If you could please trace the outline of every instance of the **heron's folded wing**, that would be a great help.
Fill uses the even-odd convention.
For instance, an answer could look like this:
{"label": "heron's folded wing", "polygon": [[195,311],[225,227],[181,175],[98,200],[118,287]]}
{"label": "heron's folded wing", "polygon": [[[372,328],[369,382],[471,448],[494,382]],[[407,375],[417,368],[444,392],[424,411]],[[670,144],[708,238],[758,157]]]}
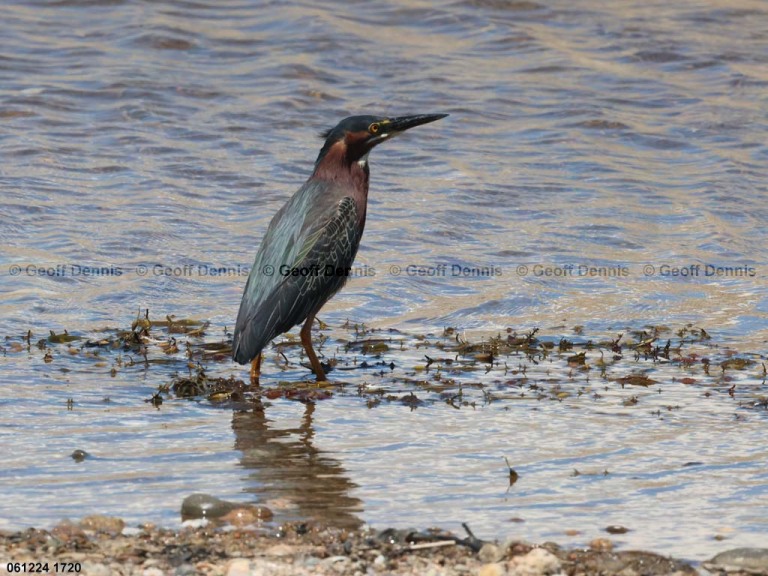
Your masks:
{"label": "heron's folded wing", "polygon": [[291,243],[281,242],[273,243],[279,238],[284,238],[294,231],[283,228],[279,223],[266,234],[262,244],[273,246],[268,258],[257,258],[247,284],[235,330],[233,358],[243,364],[253,358],[271,339],[301,322],[313,311],[317,311],[346,281],[346,276],[338,273],[351,265],[357,250],[359,235],[357,228],[357,211],[355,203],[350,197],[344,197],[312,226]]}

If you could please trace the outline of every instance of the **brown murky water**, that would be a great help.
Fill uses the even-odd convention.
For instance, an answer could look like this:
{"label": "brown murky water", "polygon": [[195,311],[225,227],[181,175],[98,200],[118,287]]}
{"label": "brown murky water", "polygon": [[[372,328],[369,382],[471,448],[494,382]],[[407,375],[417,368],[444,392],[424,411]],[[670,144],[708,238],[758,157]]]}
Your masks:
{"label": "brown murky water", "polygon": [[[695,559],[732,546],[765,544],[768,512],[764,411],[743,408],[766,393],[759,371],[768,337],[766,96],[768,52],[765,2],[545,2],[459,1],[439,6],[419,1],[306,3],[85,1],[5,2],[0,40],[0,241],[0,335],[3,341],[0,425],[3,458],[0,526],[50,525],[61,518],[99,510],[137,521],[177,522],[182,497],[202,491],[232,500],[266,499],[285,516],[322,516],[383,526],[470,525],[479,536],[586,541],[610,523],[632,528],[617,540]],[[450,112],[451,116],[374,151],[368,225],[357,261],[362,271],[323,311],[334,343],[349,337],[345,319],[420,335],[458,325],[470,339],[536,327],[555,341],[579,324],[595,340],[648,325],[703,326],[721,348],[698,351],[726,358],[726,347],[747,354],[757,365],[734,376],[738,394],[696,372],[694,385],[679,385],[680,367],[661,368],[663,394],[651,387],[631,406],[632,393],[610,386],[594,401],[578,400],[579,379],[563,402],[487,398],[477,389],[470,406],[384,402],[369,410],[367,396],[341,392],[313,408],[278,397],[245,414],[204,401],[167,400],[158,411],[144,401],[184,365],[183,355],[167,365],[124,367],[111,376],[117,352],[97,361],[54,345],[54,362],[45,363],[43,350],[19,348],[22,334],[68,330],[88,337],[130,325],[138,308],[210,320],[209,339],[232,326],[251,259],[271,215],[307,176],[320,145],[317,134],[349,113]],[[352,390],[383,385],[402,395],[416,389],[401,378],[425,360],[411,345],[385,354],[398,368],[385,378],[366,371],[344,374]],[[568,384],[570,368],[561,360],[551,371],[533,371],[540,385]],[[498,368],[457,379],[496,390],[506,376]],[[303,369],[276,371],[264,384],[307,377]],[[510,459],[522,478],[508,493],[503,455]],[[215,363],[217,375],[245,374],[230,363]],[[93,455],[80,465],[68,456],[77,447]]]}

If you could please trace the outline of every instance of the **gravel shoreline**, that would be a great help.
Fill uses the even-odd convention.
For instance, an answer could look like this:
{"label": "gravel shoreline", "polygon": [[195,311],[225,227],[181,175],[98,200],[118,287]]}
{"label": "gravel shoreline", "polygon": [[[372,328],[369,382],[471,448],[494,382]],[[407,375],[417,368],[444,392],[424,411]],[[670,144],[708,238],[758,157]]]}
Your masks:
{"label": "gravel shoreline", "polygon": [[182,576],[197,574],[235,576],[258,575],[319,575],[356,576],[369,574],[513,576],[555,574],[685,575],[698,573],[690,564],[649,552],[615,551],[609,539],[594,540],[587,549],[565,549],[553,543],[538,545],[517,541],[500,544],[480,541],[472,537],[462,538],[441,532],[350,530],[299,523],[289,524],[267,531],[250,528],[215,528],[211,525],[170,530],[148,525],[137,528],[125,528],[122,520],[94,515],[76,523],[66,521],[49,530],[30,529],[16,532],[0,532],[0,556],[3,573],[30,573],[36,566],[51,573],[73,573],[99,576],[116,575],[160,576],[168,574]]}

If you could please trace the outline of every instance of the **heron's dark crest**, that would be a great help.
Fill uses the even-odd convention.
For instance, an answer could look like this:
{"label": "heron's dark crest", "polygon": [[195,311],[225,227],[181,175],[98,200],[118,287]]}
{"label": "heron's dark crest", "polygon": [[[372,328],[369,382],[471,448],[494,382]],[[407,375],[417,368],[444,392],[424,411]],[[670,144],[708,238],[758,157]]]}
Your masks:
{"label": "heron's dark crest", "polygon": [[378,142],[372,140],[371,128],[377,129],[379,119],[374,116],[355,116],[346,119],[330,130],[325,131],[322,135],[326,140],[319,154],[315,164],[317,168],[334,148],[339,148],[336,152],[340,160],[347,166],[357,162],[371,150]]}

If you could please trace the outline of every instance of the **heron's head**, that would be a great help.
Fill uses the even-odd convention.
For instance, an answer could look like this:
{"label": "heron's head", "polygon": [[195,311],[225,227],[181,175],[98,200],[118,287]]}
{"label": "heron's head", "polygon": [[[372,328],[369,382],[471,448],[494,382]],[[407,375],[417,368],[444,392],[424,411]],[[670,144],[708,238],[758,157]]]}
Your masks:
{"label": "heron's head", "polygon": [[411,128],[444,118],[448,114],[426,114],[387,118],[369,115],[353,116],[346,118],[334,127],[321,135],[326,140],[316,162],[316,168],[326,159],[338,159],[343,164],[349,166],[355,163],[366,164],[368,152],[377,145]]}

